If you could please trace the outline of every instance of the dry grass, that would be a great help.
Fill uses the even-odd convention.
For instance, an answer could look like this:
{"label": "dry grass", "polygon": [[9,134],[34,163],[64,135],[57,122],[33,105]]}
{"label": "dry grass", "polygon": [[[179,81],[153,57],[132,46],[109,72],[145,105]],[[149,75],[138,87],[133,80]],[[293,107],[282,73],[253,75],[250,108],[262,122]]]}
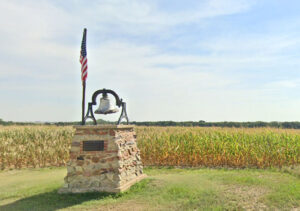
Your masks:
{"label": "dry grass", "polygon": [[240,207],[244,210],[267,210],[268,207],[261,201],[261,198],[269,192],[266,188],[258,187],[253,187],[238,185],[227,185],[224,189],[225,195],[228,200],[228,203],[238,203]]}

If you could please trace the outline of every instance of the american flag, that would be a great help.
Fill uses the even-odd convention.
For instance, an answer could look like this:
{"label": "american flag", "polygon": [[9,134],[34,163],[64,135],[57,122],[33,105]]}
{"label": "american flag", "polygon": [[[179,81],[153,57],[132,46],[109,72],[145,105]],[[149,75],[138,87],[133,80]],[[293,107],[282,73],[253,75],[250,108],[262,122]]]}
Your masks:
{"label": "american flag", "polygon": [[88,74],[87,71],[88,68],[87,63],[87,59],[86,42],[86,31],[88,30],[84,29],[82,41],[81,46],[80,56],[81,70],[81,78],[83,82],[86,80]]}

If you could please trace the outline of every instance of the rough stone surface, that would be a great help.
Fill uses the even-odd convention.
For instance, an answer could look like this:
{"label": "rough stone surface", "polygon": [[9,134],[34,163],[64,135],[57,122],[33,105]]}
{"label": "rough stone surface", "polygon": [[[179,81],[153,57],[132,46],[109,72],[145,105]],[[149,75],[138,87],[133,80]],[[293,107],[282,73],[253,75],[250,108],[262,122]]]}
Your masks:
{"label": "rough stone surface", "polygon": [[[98,191],[111,192],[119,192],[125,190],[138,181],[146,177],[143,173],[143,168],[140,156],[140,150],[137,148],[136,137],[133,126],[122,126],[102,125],[100,126],[78,126],[77,125],[75,135],[72,142],[70,152],[70,159],[67,165],[67,175],[65,178],[65,185],[59,191],[59,193],[77,193]],[[104,151],[83,151],[82,141],[104,141]]]}

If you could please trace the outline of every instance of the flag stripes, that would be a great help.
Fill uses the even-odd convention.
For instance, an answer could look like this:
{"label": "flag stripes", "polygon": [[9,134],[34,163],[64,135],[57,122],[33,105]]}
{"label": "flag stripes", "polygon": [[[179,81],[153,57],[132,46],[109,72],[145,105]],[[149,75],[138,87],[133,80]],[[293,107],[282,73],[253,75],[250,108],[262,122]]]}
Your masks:
{"label": "flag stripes", "polygon": [[81,70],[81,80],[84,81],[87,79],[88,72],[87,71],[88,67],[87,63],[87,59],[86,42],[86,29],[84,29],[82,41],[81,46],[80,56]]}

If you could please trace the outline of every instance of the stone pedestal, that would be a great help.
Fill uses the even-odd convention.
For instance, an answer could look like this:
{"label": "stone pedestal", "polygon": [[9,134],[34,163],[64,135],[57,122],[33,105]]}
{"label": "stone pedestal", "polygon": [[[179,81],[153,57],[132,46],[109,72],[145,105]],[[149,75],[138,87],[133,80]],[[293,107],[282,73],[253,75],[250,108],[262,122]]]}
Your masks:
{"label": "stone pedestal", "polygon": [[124,125],[99,125],[95,126],[76,126],[75,136],[73,138],[70,153],[70,160],[67,165],[67,174],[64,187],[59,190],[59,193],[77,193],[98,191],[109,192],[120,192],[125,190],[135,183],[146,177],[143,173],[143,169],[139,150],[136,143],[136,136],[134,130],[134,126]]}

